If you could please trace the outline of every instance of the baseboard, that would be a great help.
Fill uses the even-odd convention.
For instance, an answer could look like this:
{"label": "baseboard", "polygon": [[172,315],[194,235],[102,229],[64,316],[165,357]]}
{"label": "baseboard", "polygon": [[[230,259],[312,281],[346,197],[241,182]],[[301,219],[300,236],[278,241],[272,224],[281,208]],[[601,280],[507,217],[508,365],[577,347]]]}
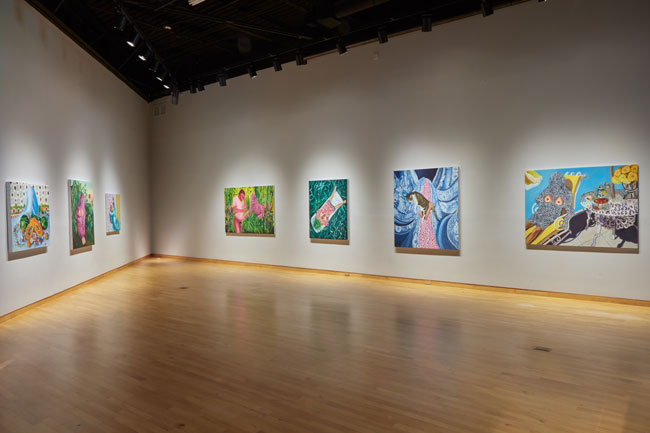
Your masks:
{"label": "baseboard", "polygon": [[624,298],[600,296],[528,289],[473,284],[441,281],[360,273],[288,266],[282,265],[261,264],[235,261],[160,254],[152,254],[151,257],[224,264],[258,268],[265,269],[288,270],[313,273],[380,280],[448,287],[462,289],[480,290],[503,293],[520,294],[547,297],[611,303],[650,307],[650,301]]}
{"label": "baseboard", "polygon": [[86,285],[106,277],[118,271],[136,264],[152,256],[148,255],[108,271],[83,282],[30,304],[8,313],[0,317],[0,324],[28,311],[41,306],[58,298],[66,295],[81,288]]}

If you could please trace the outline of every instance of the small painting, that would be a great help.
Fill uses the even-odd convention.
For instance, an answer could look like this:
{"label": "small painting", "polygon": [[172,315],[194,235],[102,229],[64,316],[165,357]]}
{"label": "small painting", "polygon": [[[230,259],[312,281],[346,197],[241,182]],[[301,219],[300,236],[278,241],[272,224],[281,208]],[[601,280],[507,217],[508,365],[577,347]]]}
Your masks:
{"label": "small painting", "polygon": [[459,250],[459,237],[458,188],[459,172],[458,167],[444,167],[427,169],[394,171],[394,231],[395,247],[406,248],[437,250]]}
{"label": "small painting", "polygon": [[309,230],[311,239],[348,240],[348,183],[347,179],[339,179],[337,180],[325,180],[309,181],[309,209],[310,221]]}
{"label": "small painting", "polygon": [[47,186],[16,182],[7,182],[7,195],[9,252],[12,253],[45,247],[49,246],[50,234],[50,192]]}
{"label": "small painting", "polygon": [[225,233],[270,235],[274,234],[274,186],[235,187],[224,189],[225,203]]}
{"label": "small painting", "polygon": [[95,241],[94,236],[94,200],[93,183],[76,180],[69,180],[69,186],[71,213],[72,250],[78,249],[94,245]]}
{"label": "small painting", "polygon": [[602,250],[625,252],[638,252],[639,242],[639,168],[637,164],[537,170],[528,170],[524,175],[525,191],[525,242],[528,248],[572,249],[597,251]]}
{"label": "small painting", "polygon": [[120,232],[121,228],[121,211],[120,194],[105,193],[106,225],[106,234],[115,234]]}

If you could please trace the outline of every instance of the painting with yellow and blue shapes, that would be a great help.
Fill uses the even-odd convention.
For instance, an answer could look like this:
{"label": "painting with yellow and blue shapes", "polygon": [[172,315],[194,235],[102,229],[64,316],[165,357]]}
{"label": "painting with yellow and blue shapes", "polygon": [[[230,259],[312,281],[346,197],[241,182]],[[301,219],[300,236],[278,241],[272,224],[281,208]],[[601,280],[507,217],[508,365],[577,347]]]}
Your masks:
{"label": "painting with yellow and blue shapes", "polygon": [[638,252],[639,236],[639,168],[637,164],[536,170],[530,170],[525,173],[525,242],[528,248],[570,248],[584,250],[608,250],[624,252]]}
{"label": "painting with yellow and blue shapes", "polygon": [[50,240],[50,191],[46,185],[39,185],[17,182],[7,182],[8,236],[9,252],[13,253],[47,247]]}

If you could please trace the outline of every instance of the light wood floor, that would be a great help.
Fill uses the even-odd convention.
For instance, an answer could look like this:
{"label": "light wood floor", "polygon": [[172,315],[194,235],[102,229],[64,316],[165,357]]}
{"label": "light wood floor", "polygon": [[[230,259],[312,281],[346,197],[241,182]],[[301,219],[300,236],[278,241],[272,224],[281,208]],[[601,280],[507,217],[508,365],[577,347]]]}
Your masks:
{"label": "light wood floor", "polygon": [[[650,308],[582,301],[444,288],[408,283],[163,259],[148,259],[0,325],[0,433],[101,432],[248,432],[252,433],[427,432],[579,432],[650,432]],[[552,352],[532,350],[536,346],[552,347]]]}

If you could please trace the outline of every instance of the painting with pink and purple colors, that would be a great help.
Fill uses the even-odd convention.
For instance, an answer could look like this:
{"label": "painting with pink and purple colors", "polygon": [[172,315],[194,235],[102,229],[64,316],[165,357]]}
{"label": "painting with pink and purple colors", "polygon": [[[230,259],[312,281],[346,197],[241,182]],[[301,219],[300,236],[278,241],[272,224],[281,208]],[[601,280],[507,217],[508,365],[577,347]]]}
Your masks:
{"label": "painting with pink and purple colors", "polygon": [[458,167],[445,167],[425,169],[394,171],[394,231],[395,247],[406,248],[446,250],[459,250],[458,182]]}
{"label": "painting with pink and purple colors", "polygon": [[95,241],[94,236],[94,199],[93,184],[90,182],[75,180],[69,180],[69,186],[71,213],[71,226],[72,250],[78,249],[94,245]]}

